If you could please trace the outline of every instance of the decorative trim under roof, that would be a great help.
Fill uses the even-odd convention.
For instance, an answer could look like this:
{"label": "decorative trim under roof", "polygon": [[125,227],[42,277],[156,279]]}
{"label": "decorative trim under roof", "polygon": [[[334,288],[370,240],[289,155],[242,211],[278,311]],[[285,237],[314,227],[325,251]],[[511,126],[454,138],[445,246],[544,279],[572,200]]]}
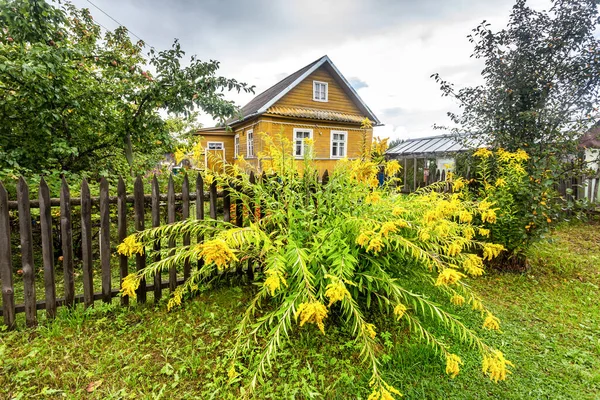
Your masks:
{"label": "decorative trim under roof", "polygon": [[322,120],[341,122],[360,124],[365,117],[359,115],[340,112],[316,109],[296,107],[271,107],[266,112],[266,114],[271,114],[292,117],[304,118]]}

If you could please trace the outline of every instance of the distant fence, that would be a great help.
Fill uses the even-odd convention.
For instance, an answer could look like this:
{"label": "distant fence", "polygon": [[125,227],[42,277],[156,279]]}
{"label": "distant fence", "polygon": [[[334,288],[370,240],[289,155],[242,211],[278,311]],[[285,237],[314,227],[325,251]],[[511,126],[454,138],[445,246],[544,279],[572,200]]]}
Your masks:
{"label": "distant fence", "polygon": [[[49,319],[55,318],[58,307],[84,303],[85,307],[91,307],[97,299],[108,303],[119,293],[122,279],[130,273],[128,256],[118,255],[119,282],[115,285],[111,273],[117,266],[111,269],[111,257],[116,256],[116,245],[124,240],[128,233],[128,211],[134,211],[133,226],[137,232],[146,228],[147,209],[150,209],[151,227],[161,226],[161,209],[166,205],[166,223],[176,222],[176,209],[182,219],[190,218],[190,204],[195,204],[195,218],[201,220],[207,218],[231,221],[233,210],[236,225],[242,226],[244,215],[241,201],[234,199],[234,205],[227,187],[218,193],[216,182],[206,185],[200,173],[195,178],[195,188],[191,191],[188,175],[183,178],[181,193],[175,193],[173,177],[169,178],[167,194],[161,194],[156,176],[151,182],[151,194],[146,194],[143,180],[140,176],[135,180],[133,194],[128,194],[123,180],[119,179],[116,196],[109,196],[109,185],[106,179],[100,180],[100,196],[91,197],[88,182],[84,179],[81,185],[80,197],[72,198],[66,181],[63,179],[59,198],[50,198],[48,185],[42,179],[38,191],[38,200],[30,200],[29,187],[22,178],[18,181],[16,200],[9,199],[4,187],[0,182],[0,278],[2,286],[2,308],[0,312],[6,325],[10,328],[16,327],[16,314],[25,313],[26,326],[37,325],[37,310],[45,310]],[[183,276],[179,276],[174,268],[169,271],[168,279],[164,280],[161,274],[157,274],[152,283],[142,281],[137,292],[137,300],[142,303],[147,301],[147,292],[152,292],[156,302],[161,298],[163,289],[168,288],[172,291],[190,277],[192,265],[188,260],[183,267]],[[31,210],[39,207],[39,224],[41,239],[41,267],[43,271],[43,300],[39,300],[36,291],[36,266],[34,262],[34,253]],[[81,269],[84,293],[76,294],[74,278],[76,272],[73,247],[73,222],[80,222],[80,260],[77,264],[77,273]],[[20,274],[15,274],[11,247],[11,215],[13,224],[17,215],[21,260]],[[58,298],[57,291],[55,262],[62,262],[63,272],[64,297]],[[94,292],[93,262],[100,263],[100,292]],[[23,285],[23,302],[15,305],[15,276],[20,276],[19,283]],[[147,265],[146,254],[135,254],[135,270],[141,270]],[[60,226],[53,226],[52,207],[60,209]],[[97,207],[100,217],[98,226],[92,226],[92,206]],[[94,260],[92,241],[94,236],[98,237],[98,257]],[[59,239],[61,250],[59,258],[54,251],[55,239]],[[116,224],[111,224],[111,208],[116,205]],[[259,206],[249,205],[255,209],[248,213],[248,218],[254,218]],[[218,215],[217,198],[222,198],[222,215]],[[125,296],[120,299],[121,305],[128,305],[129,298]],[[185,236],[182,245],[190,245],[191,237]],[[116,234],[118,242],[113,241],[111,250],[111,233]],[[209,202],[209,215],[205,216],[205,202]],[[168,248],[176,247],[175,241],[169,240]],[[255,183],[257,179],[251,173],[250,182]],[[327,181],[328,175],[326,170],[322,180]],[[251,277],[253,272],[250,268],[247,272]],[[202,238],[194,238],[199,244]]]}

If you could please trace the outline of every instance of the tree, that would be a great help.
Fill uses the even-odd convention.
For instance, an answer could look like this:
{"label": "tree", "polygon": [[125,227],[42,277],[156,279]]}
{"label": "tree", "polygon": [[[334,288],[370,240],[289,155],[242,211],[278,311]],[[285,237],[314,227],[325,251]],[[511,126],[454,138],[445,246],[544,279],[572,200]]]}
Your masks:
{"label": "tree", "polygon": [[[56,7],[41,0],[10,0],[0,4],[0,119],[0,169],[22,169],[34,172],[53,171],[109,173],[122,169],[126,159],[132,164],[134,154],[158,156],[171,149],[172,143],[168,125],[160,112],[185,117],[199,109],[221,120],[232,116],[236,110],[234,103],[224,99],[224,90],[253,91],[251,86],[216,75],[219,65],[217,61],[202,62],[193,55],[187,66],[183,65],[184,52],[176,40],[171,49],[163,51],[151,50],[146,61],[143,51],[145,44],[141,41],[133,44],[124,26],[103,35],[87,9],[80,10],[69,4]],[[150,156],[149,164],[156,161]]]}
{"label": "tree", "polygon": [[528,7],[525,0],[518,0],[512,10],[507,28],[494,32],[489,28],[490,24],[484,21],[467,37],[475,46],[472,57],[486,61],[482,73],[484,84],[456,90],[452,84],[443,80],[437,73],[431,76],[440,84],[443,95],[455,98],[462,109],[460,113],[449,113],[451,120],[459,126],[457,132],[465,133],[469,138],[476,136],[495,147],[501,147],[513,151],[523,147],[532,154],[540,156],[551,153],[572,153],[574,149],[574,139],[582,134],[598,115],[598,86],[600,75],[599,41],[593,36],[599,21],[597,0],[554,0],[549,11],[537,11]]}

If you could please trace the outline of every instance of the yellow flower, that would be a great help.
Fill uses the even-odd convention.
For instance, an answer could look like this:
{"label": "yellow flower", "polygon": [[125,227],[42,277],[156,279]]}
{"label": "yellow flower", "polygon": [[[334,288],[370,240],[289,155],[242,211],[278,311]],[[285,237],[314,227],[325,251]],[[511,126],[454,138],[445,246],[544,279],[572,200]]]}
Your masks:
{"label": "yellow flower", "polygon": [[463,230],[463,235],[467,240],[471,240],[474,237],[475,233],[474,229],[470,226],[466,226]]}
{"label": "yellow flower", "polygon": [[385,173],[387,177],[391,177],[394,176],[400,171],[401,167],[398,161],[399,160],[390,160],[392,161],[388,161],[385,165]]}
{"label": "yellow flower", "polygon": [[184,286],[180,286],[178,287],[177,287],[172,296],[169,300],[167,306],[168,311],[177,306],[181,305],[183,294],[183,290]]}
{"label": "yellow flower", "polygon": [[481,148],[479,149],[473,153],[473,156],[483,158],[487,158],[493,155],[493,153],[489,150],[486,148]]}
{"label": "yellow flower", "polygon": [[389,233],[394,233],[398,231],[398,230],[395,223],[393,222],[386,222],[381,226],[380,230],[380,234],[384,236],[385,237],[387,237]]}
{"label": "yellow flower", "polygon": [[497,217],[495,211],[492,209],[486,209],[488,210],[484,210],[481,214],[481,217],[483,222],[494,223],[496,223],[497,219]]}
{"label": "yellow flower", "polygon": [[458,192],[463,188],[465,187],[465,182],[462,177],[459,177],[453,182],[452,189],[454,192]]}
{"label": "yellow flower", "polygon": [[446,373],[452,377],[450,378],[454,378],[458,375],[460,370],[459,365],[462,365],[463,363],[461,359],[458,355],[454,354],[447,354],[446,357]]}
{"label": "yellow flower", "polygon": [[481,301],[473,299],[472,304],[472,309],[475,311],[483,311],[484,309],[483,305],[481,302]]}
{"label": "yellow flower", "polygon": [[495,244],[487,243],[485,245],[484,243],[483,254],[483,259],[486,260],[491,260],[496,257],[505,249],[503,245],[499,244]]}
{"label": "yellow flower", "polygon": [[123,242],[117,246],[117,252],[122,255],[128,256],[129,257],[136,253],[142,255],[144,251],[144,247],[142,243],[138,242],[136,239],[136,235],[132,234],[125,238]]}
{"label": "yellow flower", "polygon": [[462,250],[462,246],[459,242],[455,241],[454,241],[446,248],[446,252],[448,256],[453,257],[459,255]]}
{"label": "yellow flower", "polygon": [[489,237],[490,233],[490,230],[485,228],[479,228],[478,231],[479,235],[483,236],[484,237]]}
{"label": "yellow flower", "polygon": [[263,284],[267,289],[268,292],[270,292],[271,296],[274,296],[276,290],[280,288],[282,283],[285,286],[287,286],[287,282],[280,272],[274,269],[270,269],[265,272],[266,278]]}
{"label": "yellow flower", "polygon": [[184,150],[180,148],[177,148],[174,153],[175,163],[178,164],[184,159],[186,158],[186,154]]}
{"label": "yellow flower", "polygon": [[230,262],[239,261],[232,250],[224,240],[220,239],[214,239],[198,245],[196,247],[200,250],[199,257],[203,257],[207,264],[214,263],[217,267],[221,272]]}
{"label": "yellow flower", "polygon": [[403,395],[396,389],[391,386],[384,383],[385,387],[380,386],[373,390],[367,399],[368,400],[394,400],[393,394],[397,394],[399,397]]}
{"label": "yellow flower", "polygon": [[403,317],[407,310],[407,307],[403,304],[400,303],[396,305],[393,312],[396,317],[397,320],[399,320]]}
{"label": "yellow flower", "polygon": [[421,229],[418,234],[419,240],[424,241],[428,241],[431,237],[431,236],[428,230],[426,229]]}
{"label": "yellow flower", "polygon": [[496,181],[495,186],[498,187],[503,187],[507,185],[506,180],[502,178],[498,178]]}
{"label": "yellow flower", "polygon": [[473,217],[472,216],[468,211],[464,210],[459,213],[459,221],[462,223],[468,223],[472,222]]}
{"label": "yellow flower", "polygon": [[345,297],[351,298],[351,294],[346,288],[344,284],[341,280],[337,279],[336,278],[335,282],[328,284],[326,288],[325,295],[330,301],[327,307],[331,307],[331,305],[338,301],[342,301]]}
{"label": "yellow flower", "polygon": [[371,192],[365,199],[365,203],[368,204],[375,204],[381,200],[381,196],[379,192]]}
{"label": "yellow flower", "polygon": [[435,286],[447,285],[451,285],[457,282],[465,276],[465,275],[452,268],[446,268],[439,274],[435,284]]}
{"label": "yellow flower", "polygon": [[467,254],[462,266],[465,271],[470,275],[475,276],[479,276],[483,275],[484,271],[483,266],[483,260],[478,256],[474,254]]}
{"label": "yellow flower", "polygon": [[500,328],[500,323],[499,319],[489,312],[488,312],[483,324],[483,328],[490,330],[499,330]]}
{"label": "yellow flower", "polygon": [[461,306],[465,303],[465,299],[463,296],[456,294],[450,298],[450,302],[455,305],[460,306]]}
{"label": "yellow flower", "polygon": [[139,287],[140,279],[135,273],[131,273],[124,278],[121,287],[121,292],[123,296],[128,296],[135,299],[136,297],[136,291]]}
{"label": "yellow flower", "polygon": [[374,324],[366,323],[362,326],[363,331],[365,331],[370,338],[373,339],[376,337],[376,333],[375,326]]}
{"label": "yellow flower", "polygon": [[369,243],[370,239],[370,237],[375,233],[371,231],[367,231],[369,232],[364,232],[359,235],[356,240],[356,244],[357,244],[362,247],[364,247]]}
{"label": "yellow flower", "polygon": [[324,329],[324,325],[323,320],[327,317],[328,311],[326,307],[321,303],[317,301],[312,302],[300,304],[296,311],[295,316],[296,320],[300,319],[299,325],[302,326],[306,323],[311,323],[315,324],[322,333],[325,334]]}
{"label": "yellow flower", "polygon": [[482,212],[491,208],[491,207],[495,204],[486,200],[484,200],[480,202],[478,206],[479,210]]}
{"label": "yellow flower", "polygon": [[380,236],[376,236],[370,240],[369,244],[366,251],[370,251],[376,254],[376,253],[380,252],[383,248],[384,244]]}
{"label": "yellow flower", "polygon": [[371,129],[372,127],[372,123],[366,116],[361,122],[361,128],[364,129]]}
{"label": "yellow flower", "polygon": [[501,352],[497,350],[493,350],[491,354],[484,356],[483,361],[482,369],[485,374],[488,374],[491,380],[497,383],[498,381],[506,379],[508,373],[512,373],[506,368],[509,366],[514,366],[514,364],[504,358],[504,356]]}
{"label": "yellow flower", "polygon": [[515,159],[518,161],[525,161],[529,159],[529,155],[524,150],[520,149],[519,149],[514,153],[515,155]]}
{"label": "yellow flower", "polygon": [[237,370],[236,372],[235,366],[233,363],[229,369],[228,369],[227,373],[230,380],[231,380],[235,379],[238,375]]}
{"label": "yellow flower", "polygon": [[394,207],[392,211],[392,215],[395,216],[399,216],[406,212],[406,210],[404,208],[400,207]]}
{"label": "yellow flower", "polygon": [[315,142],[314,139],[310,138],[306,138],[305,140],[304,138],[304,144],[307,146],[313,146]]}

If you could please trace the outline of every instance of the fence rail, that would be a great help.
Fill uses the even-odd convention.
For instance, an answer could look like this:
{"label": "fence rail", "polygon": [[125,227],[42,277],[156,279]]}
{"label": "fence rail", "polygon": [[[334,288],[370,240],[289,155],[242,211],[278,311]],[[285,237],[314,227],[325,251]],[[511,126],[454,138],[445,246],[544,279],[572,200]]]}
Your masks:
{"label": "fence rail", "polygon": [[[117,244],[123,241],[132,227],[137,231],[147,228],[146,218],[151,219],[151,227],[162,225],[165,215],[167,224],[175,222],[179,213],[181,219],[190,218],[191,205],[196,204],[195,219],[205,219],[204,204],[209,203],[209,218],[231,221],[229,190],[217,191],[216,182],[205,186],[202,174],[197,174],[192,191],[188,175],[184,176],[181,193],[175,193],[173,176],[169,177],[167,193],[160,193],[158,181],[154,176],[150,186],[150,195],[145,192],[147,188],[140,176],[135,180],[133,193],[126,193],[125,181],[118,179],[117,196],[109,196],[109,183],[104,177],[99,183],[100,196],[91,197],[88,182],[84,179],[81,184],[80,197],[72,197],[67,183],[63,178],[59,198],[50,198],[48,184],[42,179],[39,185],[37,200],[30,200],[30,188],[22,177],[17,183],[16,200],[9,199],[5,188],[0,182],[0,278],[2,286],[2,304],[0,315],[9,329],[16,327],[16,314],[24,313],[26,326],[34,326],[38,323],[37,310],[45,310],[49,319],[55,318],[58,306],[72,307],[79,302],[90,308],[98,299],[109,303],[120,292],[120,282],[116,286],[113,280],[111,261]],[[152,283],[142,282],[137,292],[138,302],[146,302],[148,292],[153,292],[155,302],[161,298],[163,290],[167,288],[172,291],[191,276],[191,262],[186,261],[183,270],[183,276],[178,276],[176,269],[172,268],[166,281],[158,273]],[[21,263],[19,284],[23,285],[23,303],[15,304],[15,274],[12,248],[21,253]],[[39,209],[39,235],[41,239],[41,259],[34,249],[31,209]],[[130,272],[129,257],[118,254],[118,268],[120,281]],[[73,242],[73,222],[80,223],[79,262],[75,262]],[[55,262],[62,263],[64,294],[62,298],[57,297],[57,269]],[[11,235],[11,224],[14,220],[18,216],[19,249],[13,243]],[[43,300],[39,300],[40,294],[36,292],[36,275],[39,270],[43,271]],[[77,265],[83,280],[83,293],[76,293],[74,279]],[[145,268],[147,262],[145,254],[135,254],[135,270]],[[239,200],[235,205],[235,224],[240,225],[244,224]],[[92,225],[92,206],[99,207],[99,226]],[[57,224],[52,218],[52,207],[60,207],[60,219]],[[223,215],[218,215],[217,198],[223,198]],[[111,212],[116,204],[116,226],[111,221]],[[100,266],[100,277],[94,277],[93,268],[95,264]],[[129,297],[121,297],[120,304],[128,305]],[[192,238],[185,236],[182,244],[189,245]],[[174,240],[169,240],[168,247],[173,248],[177,245]],[[54,246],[60,242],[60,252],[55,252]],[[99,283],[101,291],[93,291]],[[250,182],[257,182],[252,173]],[[200,243],[203,237],[193,238]],[[166,214],[161,210],[166,204]],[[130,211],[134,217],[130,222]]]}

